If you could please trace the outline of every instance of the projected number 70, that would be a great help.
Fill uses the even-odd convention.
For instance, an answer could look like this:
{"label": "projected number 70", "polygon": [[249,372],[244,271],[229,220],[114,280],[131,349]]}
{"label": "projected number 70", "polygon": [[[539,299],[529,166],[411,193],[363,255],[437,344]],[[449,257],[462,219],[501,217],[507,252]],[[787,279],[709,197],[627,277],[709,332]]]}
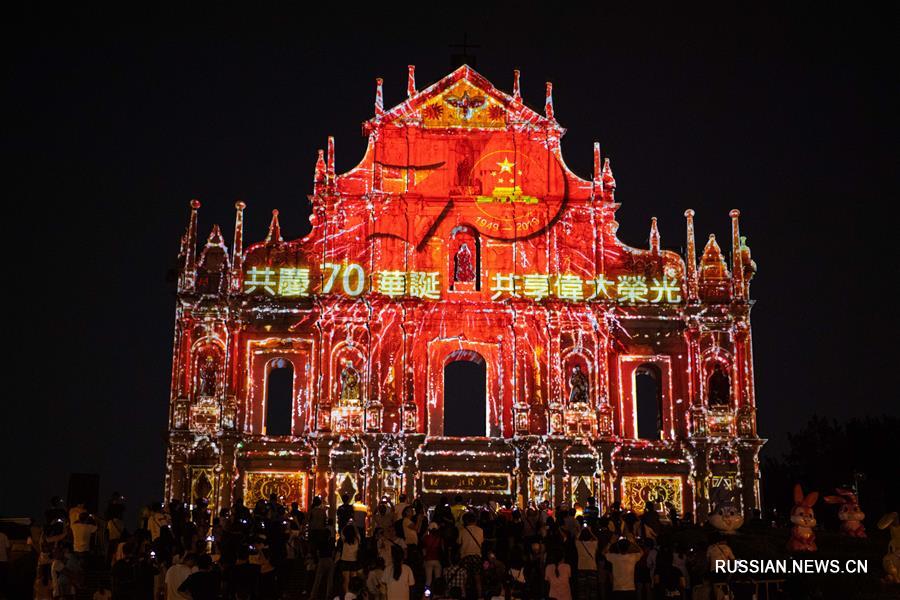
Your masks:
{"label": "projected number 70", "polygon": [[331,293],[337,281],[340,274],[341,276],[341,286],[345,294],[349,296],[358,296],[362,294],[365,287],[365,273],[361,265],[354,263],[343,264],[335,263],[325,263],[322,265],[323,273],[323,282],[322,293],[326,294]]}

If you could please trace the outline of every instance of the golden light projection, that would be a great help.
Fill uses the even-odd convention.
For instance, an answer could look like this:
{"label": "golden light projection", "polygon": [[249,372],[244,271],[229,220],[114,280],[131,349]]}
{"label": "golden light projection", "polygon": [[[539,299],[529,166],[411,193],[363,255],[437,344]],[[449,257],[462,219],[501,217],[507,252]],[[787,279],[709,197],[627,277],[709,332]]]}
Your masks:
{"label": "golden light projection", "polygon": [[251,472],[244,473],[244,502],[247,507],[252,508],[260,500],[267,500],[273,493],[277,496],[282,504],[289,506],[293,502],[297,502],[302,509],[306,507],[306,498],[307,474],[295,472]]}
{"label": "golden light projection", "polygon": [[509,494],[511,487],[511,479],[508,474],[490,473],[442,472],[434,472],[423,474],[423,491],[438,493],[466,493],[481,492]]}
{"label": "golden light projection", "polygon": [[681,476],[623,476],[621,486],[621,506],[638,514],[643,514],[647,501],[653,501],[657,506],[657,510],[662,509],[669,503],[673,504],[679,511],[683,510],[683,484]]}
{"label": "golden light projection", "polygon": [[[369,278],[361,265],[354,263],[344,264],[325,263],[316,274],[308,267],[289,267],[275,268],[254,266],[247,269],[243,282],[245,294],[260,294],[288,298],[310,297],[329,294],[357,297],[369,291],[391,298],[403,297],[440,300],[442,292],[441,272],[435,271],[412,271],[390,270],[375,271]],[[608,280],[604,274],[587,278],[568,273],[561,274],[495,272],[486,274],[492,301],[514,298],[523,298],[538,302],[549,297],[572,302],[602,301],[630,304],[676,304],[682,301],[680,280],[665,274],[661,277],[648,278],[637,274],[624,274]]]}

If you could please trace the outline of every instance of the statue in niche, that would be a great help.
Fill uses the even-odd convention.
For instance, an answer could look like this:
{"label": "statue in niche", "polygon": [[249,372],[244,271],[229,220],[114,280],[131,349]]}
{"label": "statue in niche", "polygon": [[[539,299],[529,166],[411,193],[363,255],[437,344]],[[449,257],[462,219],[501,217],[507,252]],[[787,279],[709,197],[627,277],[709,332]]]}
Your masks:
{"label": "statue in niche", "polygon": [[474,267],[473,255],[467,243],[463,243],[458,250],[454,258],[454,281],[459,282],[474,282],[476,277]]}
{"label": "statue in niche", "polygon": [[473,150],[469,144],[461,141],[457,148],[457,152],[458,158],[456,166],[456,173],[457,185],[463,188],[471,186],[471,173],[474,161],[473,158]]}
{"label": "statue in niche", "polygon": [[342,405],[358,405],[360,401],[360,377],[358,372],[348,360],[345,364],[340,376],[341,384],[340,399]]}
{"label": "statue in niche", "polygon": [[583,404],[587,404],[589,400],[589,386],[587,376],[581,370],[580,365],[574,365],[569,381],[570,388],[569,405]]}
{"label": "statue in niche", "polygon": [[393,406],[395,403],[395,388],[394,390],[395,372],[393,365],[389,367],[388,372],[383,384],[384,394],[384,403],[389,406]]}
{"label": "statue in niche", "polygon": [[214,355],[206,355],[205,359],[199,367],[198,379],[199,378],[198,392],[200,396],[215,396],[218,373],[218,371]]}

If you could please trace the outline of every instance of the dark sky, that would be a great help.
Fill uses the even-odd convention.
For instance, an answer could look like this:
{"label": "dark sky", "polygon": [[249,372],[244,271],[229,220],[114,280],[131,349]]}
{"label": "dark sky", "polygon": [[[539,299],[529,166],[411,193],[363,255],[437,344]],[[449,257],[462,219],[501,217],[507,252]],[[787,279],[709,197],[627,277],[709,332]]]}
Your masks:
{"label": "dark sky", "polygon": [[897,73],[883,29],[893,18],[835,8],[765,12],[621,14],[601,7],[567,12],[558,4],[440,4],[384,15],[376,4],[356,12],[332,2],[333,13],[113,15],[100,11],[63,15],[44,11],[5,20],[3,149],[6,174],[3,227],[6,241],[7,391],[1,405],[0,515],[37,514],[52,493],[64,494],[69,471],[101,473],[103,496],[118,488],[138,504],[161,496],[175,291],[166,274],[173,265],[191,197],[201,199],[201,235],[217,221],[230,241],[235,199],[247,201],[245,240],[262,239],[272,208],[280,208],[285,237],[304,235],[316,150],[335,134],[339,172],[354,166],[365,148],[359,124],[371,115],[375,76],[385,77],[386,106],[405,99],[406,64],[416,64],[420,89],[450,72],[448,44],[460,41],[464,31],[477,44],[477,70],[508,91],[514,67],[521,69],[525,103],[542,108],[544,81],[553,80],[556,116],[569,131],[562,143],[567,162],[580,176],[589,177],[594,139],[612,159],[618,187],[620,239],[646,248],[650,216],[658,216],[664,246],[678,250],[684,245],[684,209],[695,208],[700,243],[710,231],[728,240],[728,209],[738,207],[759,271],[752,287],[759,426],[774,452],[784,450],[787,436],[815,413],[837,418],[899,412],[892,374],[896,368],[896,292],[889,289],[898,274],[894,227]]}

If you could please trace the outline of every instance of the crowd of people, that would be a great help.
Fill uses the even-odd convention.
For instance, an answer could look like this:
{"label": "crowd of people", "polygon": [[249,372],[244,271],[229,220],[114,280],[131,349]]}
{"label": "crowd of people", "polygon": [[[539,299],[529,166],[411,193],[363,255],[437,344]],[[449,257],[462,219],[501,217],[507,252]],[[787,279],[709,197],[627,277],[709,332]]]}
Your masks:
{"label": "crowd of people", "polygon": [[114,493],[101,519],[87,512],[81,504],[67,510],[57,497],[51,501],[42,526],[35,526],[31,541],[38,558],[33,598],[43,600],[74,598],[84,588],[86,571],[109,571],[109,585],[97,585],[94,599],[190,600],[271,600],[280,598],[399,600],[412,598],[604,600],[618,598],[650,599],[714,598],[710,560],[733,557],[727,543],[713,539],[707,547],[687,548],[671,542],[671,531],[682,526],[674,509],[661,516],[652,501],[639,516],[615,503],[603,514],[592,497],[584,505],[551,507],[548,503],[518,507],[508,502],[473,505],[460,496],[440,499],[434,506],[401,495],[396,504],[384,498],[370,511],[347,494],[333,511],[317,496],[305,512],[295,503],[286,507],[275,495],[248,509],[241,500],[213,515],[203,501],[192,507],[178,501],[144,507],[137,529],[129,531],[124,522],[125,500]]}

